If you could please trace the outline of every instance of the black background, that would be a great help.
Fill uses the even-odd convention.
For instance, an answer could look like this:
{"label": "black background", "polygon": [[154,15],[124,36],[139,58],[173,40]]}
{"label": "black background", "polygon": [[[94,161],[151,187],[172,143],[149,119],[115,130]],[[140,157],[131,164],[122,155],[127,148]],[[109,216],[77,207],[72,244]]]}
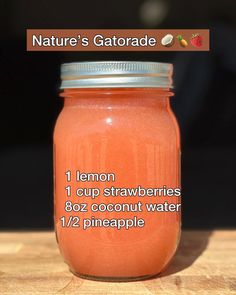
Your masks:
{"label": "black background", "polygon": [[[183,228],[213,228],[236,226],[235,208],[236,202],[235,184],[236,148],[236,36],[235,32],[236,18],[236,1],[217,2],[212,0],[196,1],[153,0],[87,1],[50,1],[46,0],[36,1],[6,1],[0,0],[1,17],[0,60],[0,143],[0,225],[1,229],[32,228],[47,228],[53,226],[52,138],[53,128],[57,116],[62,106],[62,102],[58,95],[60,82],[59,75],[61,62],[92,60],[140,60],[174,62],[174,72],[175,96],[172,100],[172,105],[180,125],[182,137],[182,176],[183,198]],[[135,53],[127,52],[108,53],[78,52],[26,52],[26,32],[27,28],[146,28],[211,28],[211,52],[156,52],[152,53],[144,52]]]}

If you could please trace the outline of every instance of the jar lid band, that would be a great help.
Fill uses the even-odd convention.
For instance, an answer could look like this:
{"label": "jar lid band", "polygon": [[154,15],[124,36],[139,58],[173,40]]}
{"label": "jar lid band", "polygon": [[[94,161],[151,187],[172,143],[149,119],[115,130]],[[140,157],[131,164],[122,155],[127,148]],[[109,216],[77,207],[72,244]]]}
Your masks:
{"label": "jar lid band", "polygon": [[168,63],[146,62],[124,61],[101,61],[97,62],[89,62],[65,63],[61,65],[61,77],[62,81],[60,89],[73,88],[145,88],[172,88],[172,81],[173,65]]}

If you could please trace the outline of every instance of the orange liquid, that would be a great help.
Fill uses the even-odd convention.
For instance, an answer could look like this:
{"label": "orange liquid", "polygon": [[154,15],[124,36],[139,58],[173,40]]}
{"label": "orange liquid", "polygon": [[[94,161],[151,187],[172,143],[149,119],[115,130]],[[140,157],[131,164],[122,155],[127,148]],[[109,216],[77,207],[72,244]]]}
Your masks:
{"label": "orange liquid", "polygon": [[[162,89],[101,89],[87,90],[71,89],[64,91],[64,107],[57,121],[54,136],[55,210],[55,229],[60,250],[71,271],[82,276],[113,280],[117,279],[126,280],[151,276],[159,273],[168,265],[176,250],[180,233],[180,212],[154,212],[150,213],[145,210],[141,212],[90,212],[65,212],[65,202],[69,200],[73,203],[85,203],[89,206],[94,203],[136,203],[140,201],[144,203],[163,203],[167,200],[172,203],[179,203],[179,198],[155,197],[106,197],[102,195],[94,199],[87,197],[79,197],[74,194],[77,187],[101,189],[112,186],[120,188],[134,188],[140,185],[145,188],[156,188],[166,186],[172,188],[180,187],[180,142],[178,126],[169,105],[169,97],[172,93]],[[91,227],[85,230],[81,227],[62,227],[61,216],[77,216],[81,219],[94,217],[102,219],[123,218],[132,218],[136,216],[145,220],[145,226],[141,228],[134,227],[127,230],[123,228],[119,230],[109,227]],[[115,182],[76,182],[74,175],[78,170],[82,173],[115,173]],[[68,182],[65,174],[70,169],[73,178]],[[67,197],[65,188],[71,185],[71,196]]]}

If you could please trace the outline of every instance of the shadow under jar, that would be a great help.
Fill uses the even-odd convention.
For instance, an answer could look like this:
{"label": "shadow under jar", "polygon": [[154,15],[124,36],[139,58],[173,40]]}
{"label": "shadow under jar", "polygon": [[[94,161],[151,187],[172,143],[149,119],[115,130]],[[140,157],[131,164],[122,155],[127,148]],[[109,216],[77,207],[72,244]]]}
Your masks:
{"label": "shadow under jar", "polygon": [[56,123],[54,135],[54,179],[55,229],[60,251],[71,271],[78,276],[97,280],[120,281],[144,279],[162,272],[167,266],[175,252],[179,241],[180,231],[180,141],[178,125],[169,105],[169,97],[173,95],[170,90],[172,81],[172,64],[145,62],[114,62],[91,62],[62,64],[62,83],[64,106]]}

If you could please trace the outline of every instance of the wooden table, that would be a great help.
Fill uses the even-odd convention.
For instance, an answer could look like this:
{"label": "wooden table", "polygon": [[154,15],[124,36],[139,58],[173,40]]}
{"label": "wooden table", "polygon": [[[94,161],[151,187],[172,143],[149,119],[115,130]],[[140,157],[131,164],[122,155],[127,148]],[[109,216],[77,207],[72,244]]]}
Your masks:
{"label": "wooden table", "polygon": [[230,230],[220,230],[218,231],[187,231],[183,232],[179,249],[171,265],[165,273],[160,277],[144,281],[124,283],[111,283],[86,280],[73,276],[63,262],[58,250],[53,232],[4,232],[0,233],[0,295],[18,295],[57,294],[102,295],[115,294],[130,295],[177,294],[202,294],[227,295],[236,294],[236,231]]}

